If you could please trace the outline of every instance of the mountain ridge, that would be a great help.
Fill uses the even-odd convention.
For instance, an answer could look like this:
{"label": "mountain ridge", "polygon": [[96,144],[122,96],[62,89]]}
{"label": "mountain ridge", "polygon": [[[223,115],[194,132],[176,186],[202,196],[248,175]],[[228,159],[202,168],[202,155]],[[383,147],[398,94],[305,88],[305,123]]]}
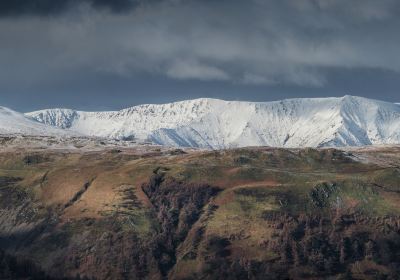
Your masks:
{"label": "mountain ridge", "polygon": [[269,102],[225,101],[219,99],[203,98],[163,104],[145,104],[127,108],[119,111],[88,112],[65,109],[48,109],[25,114],[41,123],[75,131],[87,135],[125,139],[134,138],[150,140],[161,145],[208,148],[214,149],[249,146],[298,147],[347,146],[357,146],[379,144],[400,144],[400,107],[394,103],[346,95],[340,98],[300,98]]}
{"label": "mountain ridge", "polygon": [[51,126],[41,123],[37,121],[33,118],[28,117],[23,114],[10,109],[5,107],[0,106],[0,134],[21,134],[33,136],[47,135],[50,136],[76,136],[80,134],[72,131],[67,131]]}

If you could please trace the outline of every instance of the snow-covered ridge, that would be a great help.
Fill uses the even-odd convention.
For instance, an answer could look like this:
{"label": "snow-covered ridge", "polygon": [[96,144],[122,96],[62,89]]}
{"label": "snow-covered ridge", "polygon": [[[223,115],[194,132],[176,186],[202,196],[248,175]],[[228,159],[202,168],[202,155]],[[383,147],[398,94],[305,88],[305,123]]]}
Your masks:
{"label": "snow-covered ridge", "polygon": [[5,107],[0,107],[0,134],[14,134],[33,135],[64,136],[75,136],[79,133],[63,130],[58,128],[41,123],[32,118],[25,116],[22,114]]}
{"label": "snow-covered ridge", "polygon": [[400,108],[397,104],[350,96],[345,96],[341,98],[315,98],[293,99],[271,102],[257,102],[227,101],[204,98],[159,105],[149,104],[132,107],[120,111],[102,112],[87,112],[64,109],[51,109],[33,112],[26,115],[42,123],[78,132],[85,135],[124,139],[135,138],[143,140],[150,140],[161,145],[219,148],[266,145],[280,147],[290,147],[353,146],[380,144],[400,144]]}

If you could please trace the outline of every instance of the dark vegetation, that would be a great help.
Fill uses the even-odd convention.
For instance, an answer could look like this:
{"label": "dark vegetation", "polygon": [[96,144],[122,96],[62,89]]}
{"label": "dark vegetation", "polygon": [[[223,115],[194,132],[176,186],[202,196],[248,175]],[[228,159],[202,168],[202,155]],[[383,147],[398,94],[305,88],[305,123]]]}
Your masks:
{"label": "dark vegetation", "polygon": [[151,249],[154,256],[158,263],[161,274],[165,277],[176,262],[176,249],[180,243],[184,241],[191,227],[199,218],[203,207],[207,204],[209,200],[219,192],[219,189],[208,185],[193,185],[195,184],[186,185],[171,178],[165,180],[165,174],[162,169],[157,168],[151,178],[149,183],[142,186],[143,190],[149,198],[154,208],[156,217],[160,226]]}
{"label": "dark vegetation", "polygon": [[47,275],[33,263],[31,261],[18,258],[11,256],[7,254],[2,250],[0,250],[0,279],[21,279],[44,280],[55,280],[55,278],[52,278]]}
{"label": "dark vegetation", "polygon": [[31,155],[27,155],[23,158],[23,162],[27,165],[30,165],[43,163],[49,161],[49,158],[45,156],[38,154],[32,154]]}
{"label": "dark vegetation", "polygon": [[92,179],[92,180],[85,183],[79,191],[75,193],[73,197],[64,205],[64,208],[67,208],[74,204],[74,203],[80,199],[82,195],[86,192],[94,180],[95,178]]}
{"label": "dark vegetation", "polygon": [[[359,213],[333,215],[332,217],[314,216],[295,216],[279,213],[265,213],[264,219],[273,230],[273,239],[263,244],[266,250],[275,252],[279,258],[270,262],[255,263],[257,268],[245,271],[260,276],[264,274],[276,275],[270,279],[328,277],[334,275],[342,275],[352,279],[351,266],[357,263],[364,263],[368,266],[375,264],[363,272],[377,279],[397,279],[400,272],[400,236],[399,231],[400,219],[387,217],[381,220],[371,219]],[[382,267],[388,268],[382,270]]]}

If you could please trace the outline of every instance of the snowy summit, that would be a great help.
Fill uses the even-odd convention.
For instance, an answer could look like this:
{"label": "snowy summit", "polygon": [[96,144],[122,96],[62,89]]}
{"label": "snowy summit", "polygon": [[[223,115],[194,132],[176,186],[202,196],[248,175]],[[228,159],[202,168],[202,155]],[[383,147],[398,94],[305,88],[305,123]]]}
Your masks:
{"label": "snowy summit", "polygon": [[38,122],[35,120],[22,114],[5,107],[0,107],[0,134],[8,134],[6,135],[15,134],[20,134],[32,136],[39,136],[43,135],[48,136],[69,136],[78,135],[78,133],[70,131],[67,131]]}
{"label": "snowy summit", "polygon": [[214,149],[251,146],[300,147],[347,146],[355,146],[381,144],[400,144],[400,105],[353,96],[345,96],[341,98],[290,99],[272,102],[255,102],[227,101],[204,98],[159,105],[150,104],[137,106],[119,111],[101,112],[87,112],[64,109],[50,109],[28,113],[27,116],[45,124],[91,136],[97,136],[121,139],[134,139],[149,140],[161,145],[210,148]]}

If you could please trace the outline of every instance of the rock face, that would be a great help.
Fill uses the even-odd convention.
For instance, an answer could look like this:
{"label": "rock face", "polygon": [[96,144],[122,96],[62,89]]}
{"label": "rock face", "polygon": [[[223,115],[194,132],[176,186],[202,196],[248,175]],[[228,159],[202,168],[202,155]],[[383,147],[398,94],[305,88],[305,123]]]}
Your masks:
{"label": "rock face", "polygon": [[295,99],[263,103],[228,101],[213,99],[198,99],[160,105],[142,105],[114,112],[86,112],[63,109],[50,109],[30,113],[26,115],[40,122],[61,128],[67,128],[85,135],[127,139],[137,138],[143,140],[149,140],[161,145],[210,148],[216,149],[221,148],[253,146],[294,147],[350,146],[355,146],[379,144],[400,144],[400,105],[352,96],[345,96],[341,98]]}
{"label": "rock face", "polygon": [[234,149],[225,151],[178,151],[149,146],[146,150],[138,148],[83,151],[66,149],[0,150],[0,279],[7,279],[167,279],[266,279],[306,279],[397,279],[400,272],[400,170],[400,149],[395,147],[354,150],[350,153],[334,149],[285,149],[263,148]]}

